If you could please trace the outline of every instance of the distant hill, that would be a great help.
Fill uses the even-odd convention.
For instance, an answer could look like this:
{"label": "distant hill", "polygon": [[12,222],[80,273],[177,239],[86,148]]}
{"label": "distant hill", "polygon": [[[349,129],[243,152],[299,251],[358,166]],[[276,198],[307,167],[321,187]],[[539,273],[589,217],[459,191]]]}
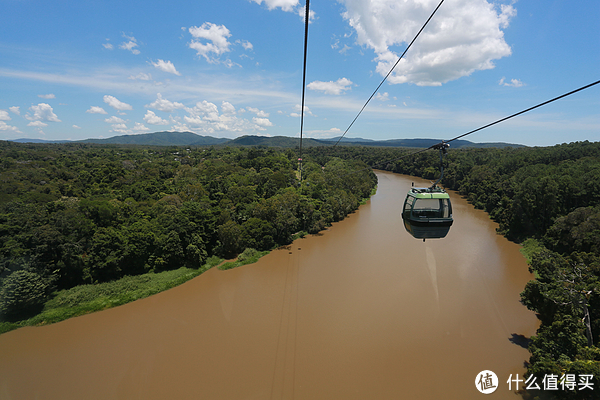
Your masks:
{"label": "distant hill", "polygon": [[54,140],[34,139],[25,138],[21,138],[19,139],[9,140],[9,141],[21,143],[65,143],[70,142],[67,140],[58,140],[54,141]]}
{"label": "distant hill", "polygon": [[[387,147],[400,147],[427,148],[441,142],[443,139],[401,139],[375,140],[359,138],[344,138],[338,143],[346,145],[374,146]],[[527,147],[523,145],[499,142],[491,143],[476,143],[461,139],[451,142],[451,148],[468,148],[466,147],[480,148],[497,147],[495,148],[512,147]],[[335,138],[319,140],[323,142],[336,143],[339,139],[339,137]]]}
{"label": "distant hill", "polygon": [[[282,136],[267,137],[263,136],[242,136],[224,143],[228,146],[255,146],[278,147],[290,148],[299,146],[301,139],[292,137]],[[314,146],[325,146],[330,144],[328,143],[314,139],[303,139],[303,146],[309,147]]]}
{"label": "distant hill", "polygon": [[[276,136],[272,137],[249,135],[239,137],[234,139],[220,138],[198,135],[191,132],[170,132],[165,131],[152,133],[116,136],[104,139],[88,139],[80,141],[48,141],[40,139],[17,139],[12,141],[24,143],[80,143],[145,145],[160,146],[209,146],[214,145],[237,146],[258,146],[291,148],[299,146],[300,141],[298,137]],[[340,141],[340,145],[363,146],[398,147],[427,148],[441,141],[441,139],[401,139],[377,140],[358,138],[344,138]],[[522,145],[506,143],[476,143],[465,140],[456,140],[450,143],[452,148],[464,148],[471,147],[482,148],[495,147],[499,148],[506,147],[526,147]],[[303,139],[303,146],[307,147],[316,146],[330,146],[336,143],[340,137],[328,139]]]}
{"label": "distant hill", "polygon": [[209,136],[203,136],[190,132],[170,132],[165,131],[159,132],[143,134],[127,135],[117,136],[105,139],[89,139],[77,142],[86,143],[111,144],[130,144],[143,145],[164,146],[211,145],[218,145],[229,141],[231,139],[221,138],[216,138]]}

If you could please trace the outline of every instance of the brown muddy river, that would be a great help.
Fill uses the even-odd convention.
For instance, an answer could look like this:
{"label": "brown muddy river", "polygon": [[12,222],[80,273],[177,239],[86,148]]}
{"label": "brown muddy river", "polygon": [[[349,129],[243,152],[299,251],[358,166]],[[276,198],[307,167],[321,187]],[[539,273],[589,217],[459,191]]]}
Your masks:
{"label": "brown muddy river", "polygon": [[[19,329],[0,336],[0,399],[147,399],[422,399],[426,400],[521,399],[509,390],[506,382],[510,374],[522,375],[529,352],[508,340],[515,335],[531,336],[538,325],[535,316],[519,303],[519,294],[531,276],[517,245],[496,234],[494,225],[483,211],[476,210],[457,195],[451,194],[455,221],[446,239],[421,241],[413,238],[404,230],[400,211],[412,178],[378,171],[379,185],[377,194],[357,212],[319,235],[295,241],[289,248],[274,251],[254,264],[227,271],[211,270],[184,285],[137,302],[44,327]],[[487,397],[476,390],[475,378],[481,370],[493,370],[501,380],[497,391]],[[425,182],[415,179],[416,186],[425,186]]]}

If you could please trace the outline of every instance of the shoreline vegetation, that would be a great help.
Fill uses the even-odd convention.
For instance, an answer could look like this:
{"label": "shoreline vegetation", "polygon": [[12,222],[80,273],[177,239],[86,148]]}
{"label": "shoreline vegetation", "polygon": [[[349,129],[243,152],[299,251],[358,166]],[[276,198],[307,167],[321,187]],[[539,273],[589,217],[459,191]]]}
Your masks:
{"label": "shoreline vegetation", "polygon": [[[216,256],[209,258],[206,264],[197,269],[182,267],[175,270],[156,273],[152,272],[136,276],[129,276],[113,281],[105,283],[82,285],[60,291],[54,294],[53,298],[45,302],[43,311],[33,317],[17,322],[6,322],[0,321],[0,334],[26,326],[43,326],[63,321],[68,319],[119,306],[157,294],[163,291],[171,289],[199,276],[210,269],[215,267],[222,271],[256,263],[260,258],[282,247],[277,247],[267,251],[258,251],[254,249],[247,248],[233,260],[227,261]],[[309,234],[303,230],[292,236],[292,242],[305,237]],[[377,192],[377,187],[374,187],[368,198],[364,198],[360,201],[360,205],[364,205]]]}
{"label": "shoreline vegetation", "polygon": [[[376,192],[376,177],[364,163],[329,157],[320,165],[309,159],[304,164],[304,180],[301,187],[295,177],[295,153],[285,149],[245,148],[164,148],[133,146],[0,144],[0,252],[0,334],[24,326],[39,326],[124,304],[179,285],[214,267],[224,270],[252,263],[271,251],[309,234],[317,233],[354,211]],[[350,171],[352,177],[342,177]]]}
{"label": "shoreline vegetation", "polygon": [[[412,149],[347,146],[306,148],[302,185],[298,187],[296,155],[292,149],[258,148],[164,148],[135,146],[43,145],[0,143],[0,287],[0,310],[7,325],[33,317],[12,320],[6,315],[7,292],[20,293],[22,309],[14,308],[23,317],[26,311],[40,313],[40,299],[52,301],[50,294],[88,284],[98,285],[125,277],[172,272],[183,266],[192,270],[212,259],[237,256],[249,261],[278,246],[288,244],[298,236],[319,232],[354,210],[375,192],[376,178],[369,167],[434,180],[439,176],[439,155],[434,152],[423,152],[407,158]],[[528,374],[593,374],[596,387],[600,373],[600,350],[596,345],[600,332],[600,143],[587,141],[540,148],[451,149],[445,158],[443,186],[460,193],[499,224],[498,233],[523,246],[522,251],[535,277],[521,292],[521,303],[536,313],[541,323],[536,335],[527,340],[531,357],[527,364]],[[577,398],[577,391],[554,393],[556,399]],[[540,393],[531,392],[527,398],[535,399]],[[237,261],[224,266],[235,268]]]}
{"label": "shoreline vegetation", "polygon": [[[528,282],[520,296],[522,304],[535,313],[541,323],[535,335],[522,341],[530,352],[525,379],[534,375],[539,383],[546,376],[580,382],[588,377],[596,389],[600,386],[600,348],[596,345],[600,339],[600,142],[585,141],[540,148],[500,149],[468,149],[450,150],[445,158],[443,187],[460,192],[474,206],[487,212],[491,219],[499,224],[498,233],[513,241],[522,245],[521,252],[527,260],[534,279]],[[377,167],[385,170],[433,180],[439,175],[439,158],[435,152],[421,153],[412,157],[405,157],[410,150],[402,149],[378,149],[366,152],[351,148],[343,148],[344,157],[356,157],[374,168],[380,160],[393,160]],[[583,395],[576,385],[567,390],[552,391],[530,390],[520,393],[525,400],[540,400],[579,399]]]}

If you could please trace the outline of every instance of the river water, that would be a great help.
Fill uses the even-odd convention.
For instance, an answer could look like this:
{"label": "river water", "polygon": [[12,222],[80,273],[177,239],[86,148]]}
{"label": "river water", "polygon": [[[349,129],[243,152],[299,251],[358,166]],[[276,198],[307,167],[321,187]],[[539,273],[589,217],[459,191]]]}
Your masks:
{"label": "river water", "polygon": [[0,399],[228,399],[391,399],[458,400],[483,398],[474,385],[479,371],[493,370],[501,381],[490,399],[518,399],[522,398],[508,389],[507,380],[511,374],[522,376],[529,353],[510,339],[534,334],[538,324],[534,314],[519,303],[519,294],[531,276],[517,245],[496,234],[497,225],[455,193],[451,193],[455,222],[446,238],[423,241],[412,238],[405,230],[401,218],[402,203],[412,181],[423,187],[427,181],[379,171],[378,193],[355,213],[323,232],[297,241],[262,258],[258,263],[226,271],[212,270],[176,288],[133,303],[48,326],[23,328],[0,336]]}

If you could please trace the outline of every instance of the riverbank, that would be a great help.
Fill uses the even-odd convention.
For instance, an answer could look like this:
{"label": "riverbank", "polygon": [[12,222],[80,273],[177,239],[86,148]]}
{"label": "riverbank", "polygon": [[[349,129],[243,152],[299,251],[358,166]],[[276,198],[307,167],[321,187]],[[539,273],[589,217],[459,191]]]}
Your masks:
{"label": "riverbank", "polygon": [[[529,337],[537,327],[536,316],[519,303],[519,293],[531,276],[517,245],[496,234],[497,225],[481,210],[476,210],[457,194],[451,193],[456,220],[446,240],[417,241],[405,231],[401,216],[402,201],[412,184],[422,181],[378,171],[379,193],[356,212],[317,235],[309,235],[284,248],[272,251],[250,266],[221,271],[214,267],[187,283],[139,301],[46,326],[19,329],[0,336],[0,384],[9,398],[59,398],[65,400],[113,398],[177,399],[322,398],[357,400],[367,398],[406,398],[460,400],[472,397],[475,375],[484,368],[494,371],[505,383],[510,374],[523,376],[527,350],[509,341],[513,334]],[[503,400],[520,398],[502,384],[495,396]]]}
{"label": "riverbank", "polygon": [[42,312],[28,319],[15,322],[0,322],[0,334],[25,326],[41,326],[63,321],[67,319],[118,306],[153,295],[180,285],[198,276],[213,267],[223,263],[223,259],[216,257],[211,257],[206,264],[197,269],[193,269],[184,267],[174,270],[157,273],[150,273],[134,276],[128,276],[114,281],[97,284],[80,285],[72,288],[56,292],[44,305]]}
{"label": "riverbank", "polygon": [[[19,321],[13,322],[0,321],[0,334],[8,332],[26,326],[41,326],[60,322],[75,317],[115,307],[145,298],[180,285],[215,267],[221,270],[226,270],[254,263],[272,251],[258,251],[254,249],[246,248],[236,259],[228,261],[215,256],[208,259],[206,264],[197,269],[182,267],[176,270],[130,276],[106,283],[81,285],[56,292],[45,303],[41,312],[33,317]],[[370,197],[361,199],[360,205],[364,205],[377,192],[377,186],[371,191]],[[305,237],[309,233],[302,231],[292,236],[293,240]]]}

